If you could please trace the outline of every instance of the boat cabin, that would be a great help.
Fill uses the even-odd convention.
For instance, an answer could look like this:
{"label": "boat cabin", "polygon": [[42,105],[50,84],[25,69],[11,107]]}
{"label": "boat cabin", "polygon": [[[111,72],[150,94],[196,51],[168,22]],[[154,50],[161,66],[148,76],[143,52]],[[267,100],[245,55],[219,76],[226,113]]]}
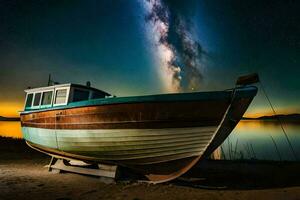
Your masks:
{"label": "boat cabin", "polygon": [[32,110],[66,105],[72,102],[87,101],[87,100],[98,99],[102,98],[111,97],[111,95],[103,91],[93,88],[88,85],[87,86],[68,83],[70,84],[62,84],[45,87],[36,88],[30,89],[25,90],[26,96],[24,110]]}

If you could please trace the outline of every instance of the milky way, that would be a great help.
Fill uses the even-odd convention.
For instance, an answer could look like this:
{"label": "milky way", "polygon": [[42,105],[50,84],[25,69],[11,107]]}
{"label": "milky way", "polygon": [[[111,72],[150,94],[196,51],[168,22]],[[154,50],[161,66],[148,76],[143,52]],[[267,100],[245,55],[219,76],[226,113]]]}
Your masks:
{"label": "milky way", "polygon": [[191,91],[200,89],[203,76],[200,70],[204,67],[200,61],[205,53],[202,48],[202,47],[194,38],[190,31],[192,24],[182,16],[171,10],[167,4],[167,3],[161,0],[144,0],[145,8],[147,12],[146,17],[145,15],[146,26],[150,26],[150,30],[152,34],[149,34],[155,45],[155,51],[160,61],[160,71],[166,90],[172,92]]}

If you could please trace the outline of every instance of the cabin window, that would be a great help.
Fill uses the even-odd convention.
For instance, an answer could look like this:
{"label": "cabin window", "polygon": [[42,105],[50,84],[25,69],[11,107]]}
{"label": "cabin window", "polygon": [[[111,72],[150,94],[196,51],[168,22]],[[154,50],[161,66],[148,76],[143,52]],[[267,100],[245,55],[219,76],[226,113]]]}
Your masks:
{"label": "cabin window", "polygon": [[89,91],[87,90],[74,89],[73,102],[75,102],[87,100],[89,99]]}
{"label": "cabin window", "polygon": [[67,89],[60,89],[56,91],[56,95],[55,104],[64,104],[66,103],[67,93]]}
{"label": "cabin window", "polygon": [[90,98],[94,99],[105,98],[105,94],[98,92],[93,92],[92,97]]}
{"label": "cabin window", "polygon": [[39,106],[41,97],[41,93],[35,93],[34,97],[33,106]]}
{"label": "cabin window", "polygon": [[33,98],[33,93],[29,94],[27,96],[25,107],[31,107]]}
{"label": "cabin window", "polygon": [[48,92],[43,92],[42,101],[41,105],[50,105],[51,103],[53,92],[54,91],[46,91]]}

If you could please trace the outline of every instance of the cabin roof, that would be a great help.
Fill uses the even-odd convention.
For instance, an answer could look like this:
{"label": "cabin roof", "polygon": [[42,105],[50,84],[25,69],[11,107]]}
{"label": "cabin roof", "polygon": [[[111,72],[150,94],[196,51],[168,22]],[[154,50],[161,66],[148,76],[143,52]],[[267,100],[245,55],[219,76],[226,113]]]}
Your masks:
{"label": "cabin roof", "polygon": [[41,87],[32,88],[24,90],[26,93],[30,93],[40,91],[50,90],[56,88],[63,87],[67,87],[71,86],[71,83],[66,83],[68,84],[60,84],[51,86]]}
{"label": "cabin roof", "polygon": [[67,87],[74,87],[88,89],[94,91],[102,92],[103,93],[110,96],[110,94],[104,91],[91,87],[89,87],[84,85],[69,83],[65,83],[67,84],[59,84],[51,86],[41,87],[34,88],[23,90],[27,93],[31,93],[41,91],[51,90],[56,88]]}

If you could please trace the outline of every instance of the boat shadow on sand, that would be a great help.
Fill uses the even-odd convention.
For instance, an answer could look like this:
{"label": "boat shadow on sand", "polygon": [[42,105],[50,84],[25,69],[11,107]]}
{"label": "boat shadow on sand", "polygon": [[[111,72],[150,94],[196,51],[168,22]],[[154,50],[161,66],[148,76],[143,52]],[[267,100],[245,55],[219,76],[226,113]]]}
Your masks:
{"label": "boat shadow on sand", "polygon": [[287,187],[300,186],[300,175],[299,171],[300,167],[300,162],[290,162],[270,161],[248,160],[205,160],[198,166],[193,167],[191,170],[181,177],[173,182],[174,185],[186,186],[195,188],[212,189],[237,190],[265,189],[272,188],[283,188]]}

